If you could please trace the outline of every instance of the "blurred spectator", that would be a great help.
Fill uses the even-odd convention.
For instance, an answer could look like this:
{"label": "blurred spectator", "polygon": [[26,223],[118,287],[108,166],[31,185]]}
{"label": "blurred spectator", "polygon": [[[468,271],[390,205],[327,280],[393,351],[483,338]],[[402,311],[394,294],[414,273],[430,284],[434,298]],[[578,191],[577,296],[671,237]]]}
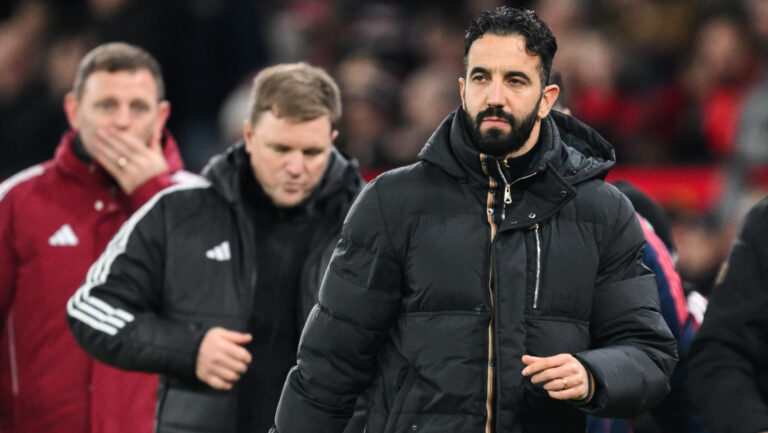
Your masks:
{"label": "blurred spectator", "polygon": [[386,146],[378,149],[376,163],[377,167],[395,167],[410,164],[416,161],[416,156],[432,134],[435,128],[446,116],[457,108],[461,102],[457,91],[459,75],[436,64],[432,66],[420,69],[408,76],[400,92],[403,124],[388,137]]}
{"label": "blurred spectator", "polygon": [[361,167],[377,166],[378,153],[385,145],[385,137],[393,127],[393,122],[397,117],[397,78],[382,68],[372,57],[351,57],[342,62],[336,72],[338,76],[345,108],[345,115],[341,121],[339,147],[358,160]]}
{"label": "blurred spectator", "polygon": [[709,294],[720,264],[724,259],[727,253],[731,238],[722,222],[713,215],[700,216],[686,212],[673,214],[672,223],[672,229],[673,237],[678,248],[678,254],[677,269],[686,285],[686,293],[694,289],[707,297]]}
{"label": "blurred spectator", "polygon": [[758,66],[747,34],[744,20],[736,12],[718,12],[703,21],[697,32],[690,58],[674,83],[662,89],[655,107],[655,116],[652,124],[660,128],[666,142],[670,144],[674,160],[680,162],[719,161],[730,156],[733,151],[737,122],[746,92],[754,82],[757,75]]}
{"label": "blurred spectator", "polygon": [[[44,79],[37,74],[44,64],[44,57],[29,54],[44,52],[45,38],[49,25],[51,9],[45,2],[32,0],[20,3],[11,16],[0,24],[0,181],[30,164],[49,158],[52,154],[57,140],[46,133],[50,131],[47,122],[51,120],[49,113],[51,109]],[[61,100],[55,102],[56,126],[61,126],[64,119],[60,108]],[[54,133],[59,135],[63,128],[57,127]],[[41,125],[31,129],[30,125]]]}
{"label": "blurred spectator", "polygon": [[744,215],[742,201],[755,194],[762,195],[768,192],[768,130],[768,67],[768,6],[768,0],[743,0],[748,12],[750,27],[757,48],[762,69],[759,82],[749,90],[739,118],[734,151],[726,166],[727,172],[727,192],[720,206],[719,212],[723,219],[734,224],[740,221]]}

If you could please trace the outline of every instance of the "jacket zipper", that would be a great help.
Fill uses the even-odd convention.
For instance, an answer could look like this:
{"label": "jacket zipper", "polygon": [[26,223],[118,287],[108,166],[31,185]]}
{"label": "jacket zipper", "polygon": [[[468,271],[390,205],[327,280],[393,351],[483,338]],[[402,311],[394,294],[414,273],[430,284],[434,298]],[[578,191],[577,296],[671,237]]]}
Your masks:
{"label": "jacket zipper", "polygon": [[503,181],[505,185],[503,204],[502,209],[502,213],[501,217],[502,221],[505,220],[505,214],[506,206],[512,203],[511,192],[511,185],[507,180],[505,176],[498,160],[495,160],[496,164],[497,170]]}
{"label": "jacket zipper", "polygon": [[486,210],[486,214],[490,229],[489,273],[488,280],[488,288],[491,306],[491,317],[488,328],[488,355],[486,393],[486,410],[487,414],[484,433],[492,433],[493,406],[492,405],[493,401],[494,370],[494,334],[493,330],[495,317],[493,282],[493,273],[494,263],[493,246],[497,231],[497,227],[494,218],[495,191],[497,184],[494,178],[488,173],[485,155],[481,154],[481,161],[484,171],[489,177],[489,189],[487,197]]}
{"label": "jacket zipper", "polygon": [[506,206],[512,203],[511,192],[511,186],[522,180],[527,179],[537,174],[537,172],[534,172],[527,175],[519,178],[510,183],[506,178],[498,160],[496,160],[496,164],[497,170],[505,185],[504,198],[503,202],[501,219],[504,221],[505,217]]}
{"label": "jacket zipper", "polygon": [[539,224],[537,223],[530,227],[534,231],[536,243],[536,266],[535,283],[534,292],[533,309],[538,309],[538,301],[540,286],[541,264],[541,250],[539,230]]}

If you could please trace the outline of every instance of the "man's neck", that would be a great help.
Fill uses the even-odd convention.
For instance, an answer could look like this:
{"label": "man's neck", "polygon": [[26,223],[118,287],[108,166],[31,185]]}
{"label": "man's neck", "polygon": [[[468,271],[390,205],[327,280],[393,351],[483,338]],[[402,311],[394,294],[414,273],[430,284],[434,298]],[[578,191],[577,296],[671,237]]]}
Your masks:
{"label": "man's neck", "polygon": [[87,151],[81,139],[79,134],[76,134],[73,140],[72,145],[73,152],[78,159],[84,162],[88,163],[92,161],[92,159],[90,155]]}

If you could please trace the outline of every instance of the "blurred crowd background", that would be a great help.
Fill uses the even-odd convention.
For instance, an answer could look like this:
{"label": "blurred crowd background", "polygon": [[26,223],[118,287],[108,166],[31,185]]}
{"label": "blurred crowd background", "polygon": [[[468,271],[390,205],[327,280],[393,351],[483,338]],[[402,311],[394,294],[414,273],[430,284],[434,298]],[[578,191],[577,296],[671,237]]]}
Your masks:
{"label": "blurred crowd background", "polygon": [[[412,162],[438,123],[460,104],[457,79],[462,73],[463,28],[481,11],[502,3],[492,0],[456,1],[434,0],[380,1],[322,0],[3,0],[0,4],[0,180],[51,156],[66,125],[61,99],[71,87],[78,62],[89,49],[103,41],[127,41],[149,50],[161,61],[172,111],[169,127],[179,142],[189,170],[198,171],[211,155],[239,139],[246,112],[250,78],[262,67],[279,62],[305,60],[325,68],[339,81],[345,100],[338,147],[356,158],[366,175]],[[673,234],[678,250],[678,268],[688,287],[707,293],[745,209],[765,193],[768,182],[768,130],[768,0],[535,0],[503,3],[532,8],[551,26],[560,46],[553,65],[562,74],[567,104],[575,116],[595,128],[615,146],[619,163],[611,179],[625,177],[663,204],[671,217]]]}

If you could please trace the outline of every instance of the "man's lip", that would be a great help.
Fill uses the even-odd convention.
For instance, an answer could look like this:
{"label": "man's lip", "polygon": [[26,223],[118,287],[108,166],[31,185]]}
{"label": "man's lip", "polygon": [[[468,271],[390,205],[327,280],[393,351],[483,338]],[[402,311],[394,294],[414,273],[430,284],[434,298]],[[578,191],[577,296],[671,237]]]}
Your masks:
{"label": "man's lip", "polygon": [[484,123],[497,124],[508,124],[507,120],[502,119],[498,118],[487,117],[489,118],[485,118],[481,121]]}

